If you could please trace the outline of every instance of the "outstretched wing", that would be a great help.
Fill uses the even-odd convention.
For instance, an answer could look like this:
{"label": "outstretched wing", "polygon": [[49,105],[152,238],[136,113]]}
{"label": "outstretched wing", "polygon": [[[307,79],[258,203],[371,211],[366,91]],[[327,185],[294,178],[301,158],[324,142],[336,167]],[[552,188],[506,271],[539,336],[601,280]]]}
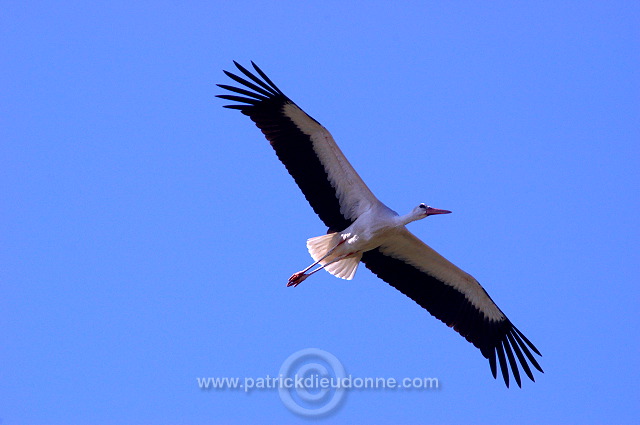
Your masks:
{"label": "outstretched wing", "polygon": [[362,260],[373,273],[412,299],[435,317],[454,329],[479,349],[489,361],[494,379],[497,374],[496,353],[505,383],[509,387],[509,371],[507,360],[517,384],[521,386],[518,363],[530,379],[535,382],[529,363],[543,373],[542,369],[531,352],[541,355],[537,349],[509,320],[493,301],[481,285],[471,276],[454,265],[428,246],[406,229],[402,229],[380,247],[364,253]]}
{"label": "outstretched wing", "polygon": [[217,86],[242,96],[226,94],[216,96],[236,103],[225,107],[239,110],[253,120],[270,142],[278,157],[295,180],[313,209],[327,227],[335,231],[343,230],[372,205],[379,202],[348,161],[326,129],[296,105],[252,62],[256,75],[234,61],[237,68],[248,80],[225,70],[226,75],[242,86],[217,85]]}

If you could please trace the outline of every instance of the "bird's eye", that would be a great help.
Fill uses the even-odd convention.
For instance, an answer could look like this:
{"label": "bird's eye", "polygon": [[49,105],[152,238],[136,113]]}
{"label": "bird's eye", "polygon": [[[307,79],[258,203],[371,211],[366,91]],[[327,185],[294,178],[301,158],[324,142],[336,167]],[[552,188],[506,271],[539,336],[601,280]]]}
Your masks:
{"label": "bird's eye", "polygon": [[420,204],[419,207],[423,209],[425,209],[428,207],[424,204]]}

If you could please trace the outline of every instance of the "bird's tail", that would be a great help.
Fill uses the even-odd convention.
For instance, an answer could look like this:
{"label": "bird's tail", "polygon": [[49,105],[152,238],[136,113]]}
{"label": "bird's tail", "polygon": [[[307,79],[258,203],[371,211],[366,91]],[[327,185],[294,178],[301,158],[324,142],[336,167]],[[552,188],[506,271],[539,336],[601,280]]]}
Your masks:
{"label": "bird's tail", "polygon": [[[337,277],[348,280],[353,279],[362,255],[361,253],[338,261],[333,262],[340,253],[332,253],[319,262],[328,272]],[[308,250],[314,261],[317,261],[326,255],[329,251],[337,246],[342,240],[340,232],[337,232],[308,239],[307,244]]]}

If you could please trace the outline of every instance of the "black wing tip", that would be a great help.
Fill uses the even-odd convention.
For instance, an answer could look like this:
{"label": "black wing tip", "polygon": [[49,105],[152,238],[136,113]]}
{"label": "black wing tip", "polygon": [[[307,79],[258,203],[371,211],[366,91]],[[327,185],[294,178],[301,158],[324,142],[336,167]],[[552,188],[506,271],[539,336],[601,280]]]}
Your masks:
{"label": "black wing tip", "polygon": [[524,336],[524,334],[518,329],[514,326],[512,324],[513,329],[526,343],[536,354],[542,357],[542,355],[540,352],[530,340]]}
{"label": "black wing tip", "polygon": [[[231,100],[230,95],[219,95],[215,96],[223,99],[246,103],[249,105],[243,105],[244,109],[238,108],[229,108],[232,109],[240,109],[246,111],[265,102],[274,100],[279,101],[290,101],[282,92],[256,64],[252,61],[250,62],[258,75],[253,73],[234,60],[233,63],[240,72],[239,75],[223,69],[225,75],[240,85],[238,86],[233,86],[225,84],[215,84],[219,87],[230,92],[241,94],[248,97],[243,98],[237,97]],[[245,78],[239,76],[243,74]]]}
{"label": "black wing tip", "polygon": [[510,371],[518,387],[522,388],[522,382],[519,367],[520,366],[526,375],[532,382],[536,382],[529,363],[540,372],[544,372],[530,350],[541,356],[540,351],[507,319],[505,323],[506,329],[504,335],[496,344],[493,348],[481,350],[483,355],[489,360],[491,372],[494,378],[497,379],[497,369],[496,354],[503,379],[507,388],[510,386]]}

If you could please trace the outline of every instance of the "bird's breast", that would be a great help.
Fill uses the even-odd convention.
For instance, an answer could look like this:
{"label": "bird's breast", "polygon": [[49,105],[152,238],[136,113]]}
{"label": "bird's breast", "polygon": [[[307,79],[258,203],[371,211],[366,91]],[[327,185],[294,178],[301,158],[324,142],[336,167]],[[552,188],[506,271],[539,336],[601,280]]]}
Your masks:
{"label": "bird's breast", "polygon": [[377,248],[385,242],[385,239],[395,231],[397,231],[397,226],[393,217],[379,216],[375,216],[371,214],[365,214],[360,217],[348,228],[342,234],[348,248],[352,252],[363,252]]}

